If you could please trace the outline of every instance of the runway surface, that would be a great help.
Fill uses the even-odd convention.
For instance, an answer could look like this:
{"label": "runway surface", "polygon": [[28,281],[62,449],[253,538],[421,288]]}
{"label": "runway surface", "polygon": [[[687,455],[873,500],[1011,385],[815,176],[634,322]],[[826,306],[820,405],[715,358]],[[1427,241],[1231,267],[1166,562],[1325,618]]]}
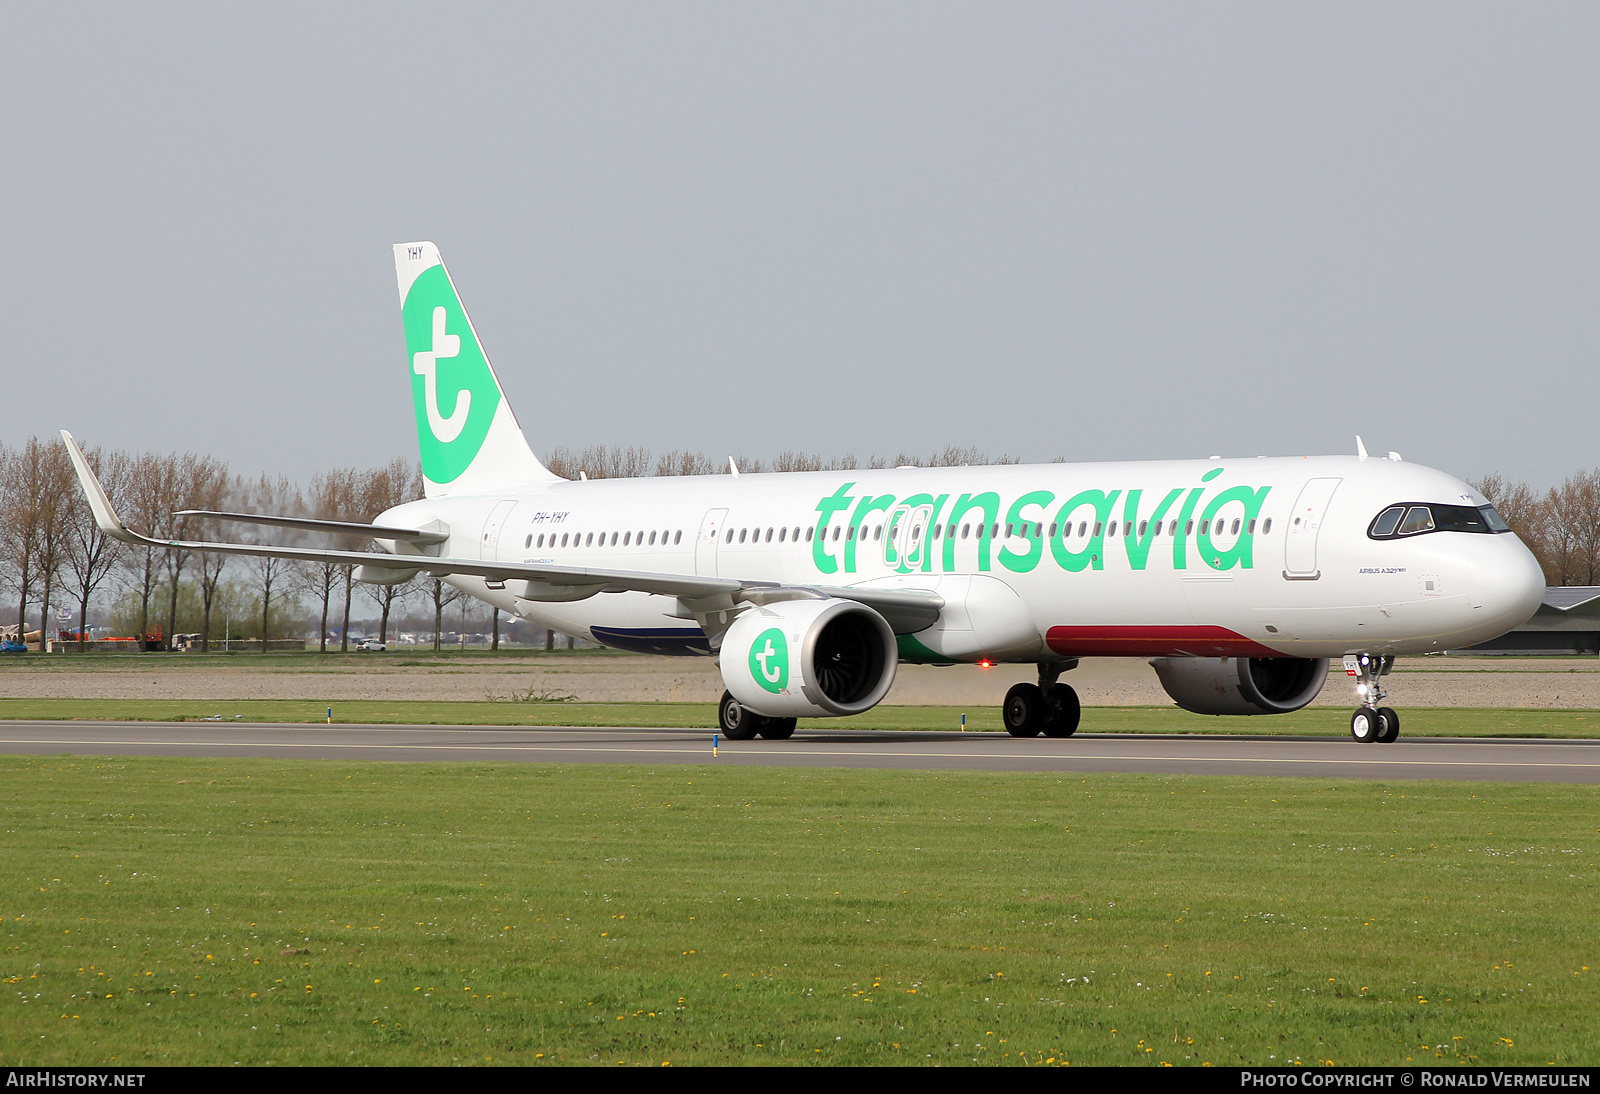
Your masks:
{"label": "runway surface", "polygon": [[1016,739],[993,733],[927,733],[850,730],[799,733],[789,741],[722,742],[715,758],[709,729],[187,723],[14,721],[0,723],[0,753],[142,756],[301,758],[397,761],[502,761],[555,763],[720,764],[745,766],[931,769],[1090,773],[1099,772],[1600,783],[1600,740],[1405,738],[1390,745],[1358,744],[1347,738],[1080,734],[1069,739]]}

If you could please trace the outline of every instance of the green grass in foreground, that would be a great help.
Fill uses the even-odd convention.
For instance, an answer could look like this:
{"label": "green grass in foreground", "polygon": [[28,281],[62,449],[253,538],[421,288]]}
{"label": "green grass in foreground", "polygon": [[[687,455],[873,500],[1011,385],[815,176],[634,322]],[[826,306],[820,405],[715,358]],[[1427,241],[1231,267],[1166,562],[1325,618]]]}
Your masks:
{"label": "green grass in foreground", "polygon": [[0,1064],[769,1063],[1594,1064],[1600,1018],[1597,835],[1592,788],[1578,786],[727,768],[49,758],[0,756],[0,817],[8,867],[0,877]]}
{"label": "green grass in foreground", "polygon": [[[717,719],[714,704],[665,702],[597,703],[462,701],[406,701],[351,701],[332,704],[336,723],[404,724],[614,726],[714,727]],[[253,722],[325,722],[328,702],[284,700],[162,700],[0,699],[0,719],[195,720],[216,716]],[[1195,715],[1173,707],[1085,707],[1081,729],[1085,732],[1216,733],[1339,735],[1347,732],[1347,712],[1342,708],[1312,708],[1282,716],[1221,718]],[[1600,737],[1600,711],[1567,709],[1414,708],[1401,710],[1403,733],[1409,736],[1505,736],[1585,738]],[[875,729],[928,731],[958,729],[962,708],[941,706],[882,706],[848,719],[803,719],[801,730]],[[998,707],[967,708],[967,730],[1003,732]]]}

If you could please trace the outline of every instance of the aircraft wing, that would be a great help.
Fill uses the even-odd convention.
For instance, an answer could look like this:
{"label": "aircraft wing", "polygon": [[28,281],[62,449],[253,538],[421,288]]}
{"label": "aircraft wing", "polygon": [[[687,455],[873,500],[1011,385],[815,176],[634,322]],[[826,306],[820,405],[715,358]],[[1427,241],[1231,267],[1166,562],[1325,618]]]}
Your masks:
{"label": "aircraft wing", "polygon": [[[121,521],[71,433],[60,431],[99,528],[110,537],[138,546],[259,557],[274,557],[294,561],[408,569],[438,577],[454,574],[480,577],[493,584],[527,583],[510,591],[529,600],[570,601],[603,592],[641,592],[676,597],[685,616],[699,619],[704,627],[709,614],[791,599],[836,597],[861,603],[881,613],[896,633],[913,633],[936,622],[945,600],[932,591],[791,585],[776,582],[720,577],[466,559],[404,551],[390,554],[223,542],[155,539],[130,529]],[[401,529],[337,522],[185,510],[190,515],[277,526],[369,536],[423,549],[449,537],[427,529]]]}
{"label": "aircraft wing", "polygon": [[1553,587],[1547,589],[1543,601],[1533,617],[1547,622],[1559,619],[1600,617],[1600,593],[1592,587]]}
{"label": "aircraft wing", "polygon": [[278,527],[319,532],[362,536],[385,540],[410,542],[420,547],[437,544],[448,540],[449,534],[433,530],[379,526],[370,524],[326,520],[200,510],[184,510],[172,514],[179,517],[202,517],[220,521]]}

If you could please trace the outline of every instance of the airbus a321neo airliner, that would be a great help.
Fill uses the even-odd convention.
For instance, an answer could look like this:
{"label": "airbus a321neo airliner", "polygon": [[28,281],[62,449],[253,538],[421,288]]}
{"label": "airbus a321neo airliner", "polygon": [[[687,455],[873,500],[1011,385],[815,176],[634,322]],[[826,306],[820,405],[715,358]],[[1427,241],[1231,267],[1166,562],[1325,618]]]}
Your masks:
{"label": "airbus a321neo airliner", "polygon": [[1534,558],[1485,498],[1454,477],[1397,457],[1338,456],[834,471],[571,482],[554,475],[533,455],[433,243],[394,247],[426,497],[388,510],[371,525],[245,514],[195,513],[217,519],[372,538],[388,555],[302,548],[150,539],[123,526],[70,434],[62,433],[101,528],[132,544],[356,565],[356,580],[387,584],[431,574],[506,612],[625,651],[717,656],[725,686],[719,728],[732,740],[789,738],[799,717],[850,716],[870,709],[888,694],[899,664],[1036,663],[1039,682],[1013,686],[1003,704],[1004,725],[1016,737],[1070,737],[1081,723],[1078,694],[1060,678],[1083,657],[1146,657],[1176,705],[1203,715],[1256,715],[1297,711],[1318,696],[1335,656],[1358,681],[1350,732],[1357,742],[1394,741],[1400,724],[1381,683],[1397,656],[1469,646],[1521,625],[1540,605],[1544,582]]}

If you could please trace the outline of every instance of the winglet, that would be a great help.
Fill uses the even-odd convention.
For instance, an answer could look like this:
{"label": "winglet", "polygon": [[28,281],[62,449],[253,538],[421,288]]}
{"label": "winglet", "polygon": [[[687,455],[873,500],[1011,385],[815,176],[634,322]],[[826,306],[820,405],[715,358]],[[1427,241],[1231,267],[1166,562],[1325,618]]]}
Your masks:
{"label": "winglet", "polygon": [[72,435],[63,429],[60,433],[98,526],[105,534],[121,541],[132,543],[143,543],[143,539],[127,529],[113,509],[105,492]]}
{"label": "winglet", "polygon": [[1368,454],[1360,435],[1356,435],[1356,440],[1357,452],[1359,460],[1363,462],[1368,459]]}

